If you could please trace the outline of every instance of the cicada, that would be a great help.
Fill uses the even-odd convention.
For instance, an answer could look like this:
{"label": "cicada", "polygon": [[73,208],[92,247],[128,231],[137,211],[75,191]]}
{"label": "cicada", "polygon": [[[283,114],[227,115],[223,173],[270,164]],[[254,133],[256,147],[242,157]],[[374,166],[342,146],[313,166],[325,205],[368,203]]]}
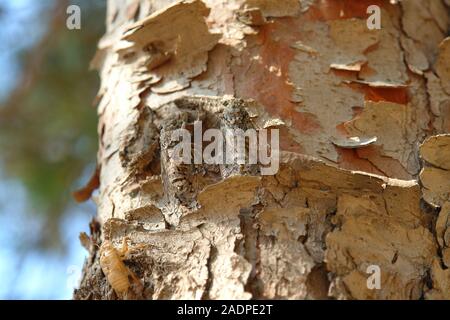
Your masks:
{"label": "cicada", "polygon": [[123,238],[122,249],[119,250],[114,247],[111,241],[107,240],[103,241],[99,251],[100,255],[100,265],[102,270],[106,277],[108,282],[119,297],[127,297],[129,290],[133,283],[142,289],[142,285],[140,281],[129,268],[125,265],[123,261],[129,250],[127,242],[127,238]]}

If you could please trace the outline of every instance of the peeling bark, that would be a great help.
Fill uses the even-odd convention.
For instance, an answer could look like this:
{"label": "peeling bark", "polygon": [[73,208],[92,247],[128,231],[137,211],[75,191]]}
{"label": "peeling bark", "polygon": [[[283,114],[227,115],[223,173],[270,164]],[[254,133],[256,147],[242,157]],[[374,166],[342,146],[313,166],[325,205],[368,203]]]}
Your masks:
{"label": "peeling bark", "polygon": [[[102,81],[98,97],[99,131],[98,169],[100,185],[98,215],[101,231],[96,228],[90,238],[83,237],[83,243],[90,251],[80,288],[74,294],[75,299],[106,299],[125,298],[115,294],[101,267],[98,246],[108,240],[118,249],[126,236],[135,250],[122,262],[142,284],[144,289],[125,296],[146,299],[449,299],[450,268],[450,103],[449,4],[441,0],[359,1],[153,0],[108,0],[107,30],[93,63],[100,73]],[[199,120],[205,129],[280,129],[280,169],[276,175],[262,176],[260,165],[214,164],[178,164],[173,157],[175,142],[170,134],[180,128],[193,131]],[[382,7],[382,30],[367,30],[367,6],[374,4]],[[373,264],[381,269],[381,289],[373,290],[367,286],[368,268]]]}

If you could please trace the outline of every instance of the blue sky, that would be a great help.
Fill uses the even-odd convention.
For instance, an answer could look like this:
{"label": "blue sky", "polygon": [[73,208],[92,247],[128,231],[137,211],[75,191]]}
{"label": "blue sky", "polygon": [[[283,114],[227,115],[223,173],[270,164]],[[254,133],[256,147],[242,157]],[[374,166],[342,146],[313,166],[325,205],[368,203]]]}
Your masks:
{"label": "blue sky", "polygon": [[37,1],[29,0],[0,0],[0,6],[3,10],[1,18],[0,51],[0,100],[4,98],[8,93],[16,84],[20,69],[15,56],[17,51],[34,44],[40,37],[44,30],[43,25],[36,19],[44,8],[53,2],[50,0]]}
{"label": "blue sky", "polygon": [[[96,212],[92,204],[78,206],[71,210],[61,224],[64,241],[69,244],[67,251],[61,254],[33,252],[23,255],[16,247],[25,239],[21,239],[24,235],[23,229],[32,231],[25,234],[32,239],[34,230],[39,230],[40,222],[37,217],[33,218],[33,213],[27,212],[26,195],[21,185],[17,181],[5,179],[0,170],[0,284],[0,299],[71,299],[75,280],[81,271],[82,265],[87,254],[86,250],[82,248],[78,240],[78,232],[87,231],[90,215]],[[20,71],[20,65],[15,57],[19,50],[29,47],[36,43],[45,31],[39,17],[42,17],[42,11],[52,4],[52,0],[37,1],[33,0],[0,0],[0,8],[5,9],[0,20],[0,101],[4,99],[17,82]]]}
{"label": "blue sky", "polygon": [[34,252],[29,253],[24,256],[17,253],[16,244],[22,240],[17,237],[19,229],[26,225],[28,230],[35,223],[38,227],[39,221],[30,221],[32,215],[26,214],[25,194],[20,185],[12,180],[0,183],[0,272],[0,299],[71,299],[75,281],[81,270],[87,251],[80,244],[78,240],[79,232],[83,231],[88,232],[89,215],[85,211],[95,212],[92,205],[85,205],[75,210],[70,210],[61,224],[64,241],[69,244],[67,251],[62,254],[58,254]]}

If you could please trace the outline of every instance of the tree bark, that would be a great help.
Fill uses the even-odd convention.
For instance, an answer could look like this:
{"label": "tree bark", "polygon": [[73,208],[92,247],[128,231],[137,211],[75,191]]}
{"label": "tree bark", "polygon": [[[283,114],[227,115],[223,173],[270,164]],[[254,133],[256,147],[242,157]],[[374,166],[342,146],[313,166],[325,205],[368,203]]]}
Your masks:
{"label": "tree bark", "polygon": [[[74,299],[398,299],[450,299],[450,134],[450,70],[449,2],[439,0],[405,0],[395,4],[389,1],[209,0],[176,1],[160,0],[108,0],[107,33],[99,44],[99,50],[93,62],[100,72],[102,81],[98,98],[100,187],[98,199],[98,222],[91,223],[90,251],[80,288],[75,291]],[[178,128],[192,129],[199,120],[206,129],[278,129],[280,133],[280,169],[275,175],[261,175],[261,165],[212,164],[178,164],[172,157],[174,144],[169,135]],[[124,238],[129,239],[130,252],[122,260],[131,276],[127,292],[118,292],[100,261],[99,246],[108,239],[118,249]],[[369,30],[367,9],[371,4],[381,7],[381,29]],[[375,265],[381,272],[380,289],[368,287],[369,271]]]}

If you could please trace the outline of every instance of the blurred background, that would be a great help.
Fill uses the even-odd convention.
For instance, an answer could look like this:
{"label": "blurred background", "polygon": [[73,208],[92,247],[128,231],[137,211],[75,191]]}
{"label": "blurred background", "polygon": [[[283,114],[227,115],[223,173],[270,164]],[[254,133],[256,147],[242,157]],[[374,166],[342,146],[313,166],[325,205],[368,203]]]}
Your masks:
{"label": "blurred background", "polygon": [[[0,0],[0,284],[0,299],[70,299],[78,279],[87,253],[80,245],[78,236],[81,231],[88,232],[88,225],[95,213],[95,205],[91,202],[79,205],[72,198],[71,193],[86,183],[94,171],[97,146],[96,121],[96,109],[91,105],[99,86],[98,73],[88,70],[90,61],[94,56],[97,42],[104,32],[105,0],[40,0]],[[73,4],[81,7],[81,30],[69,30],[66,26],[66,21],[70,15],[66,12],[68,6]]]}

